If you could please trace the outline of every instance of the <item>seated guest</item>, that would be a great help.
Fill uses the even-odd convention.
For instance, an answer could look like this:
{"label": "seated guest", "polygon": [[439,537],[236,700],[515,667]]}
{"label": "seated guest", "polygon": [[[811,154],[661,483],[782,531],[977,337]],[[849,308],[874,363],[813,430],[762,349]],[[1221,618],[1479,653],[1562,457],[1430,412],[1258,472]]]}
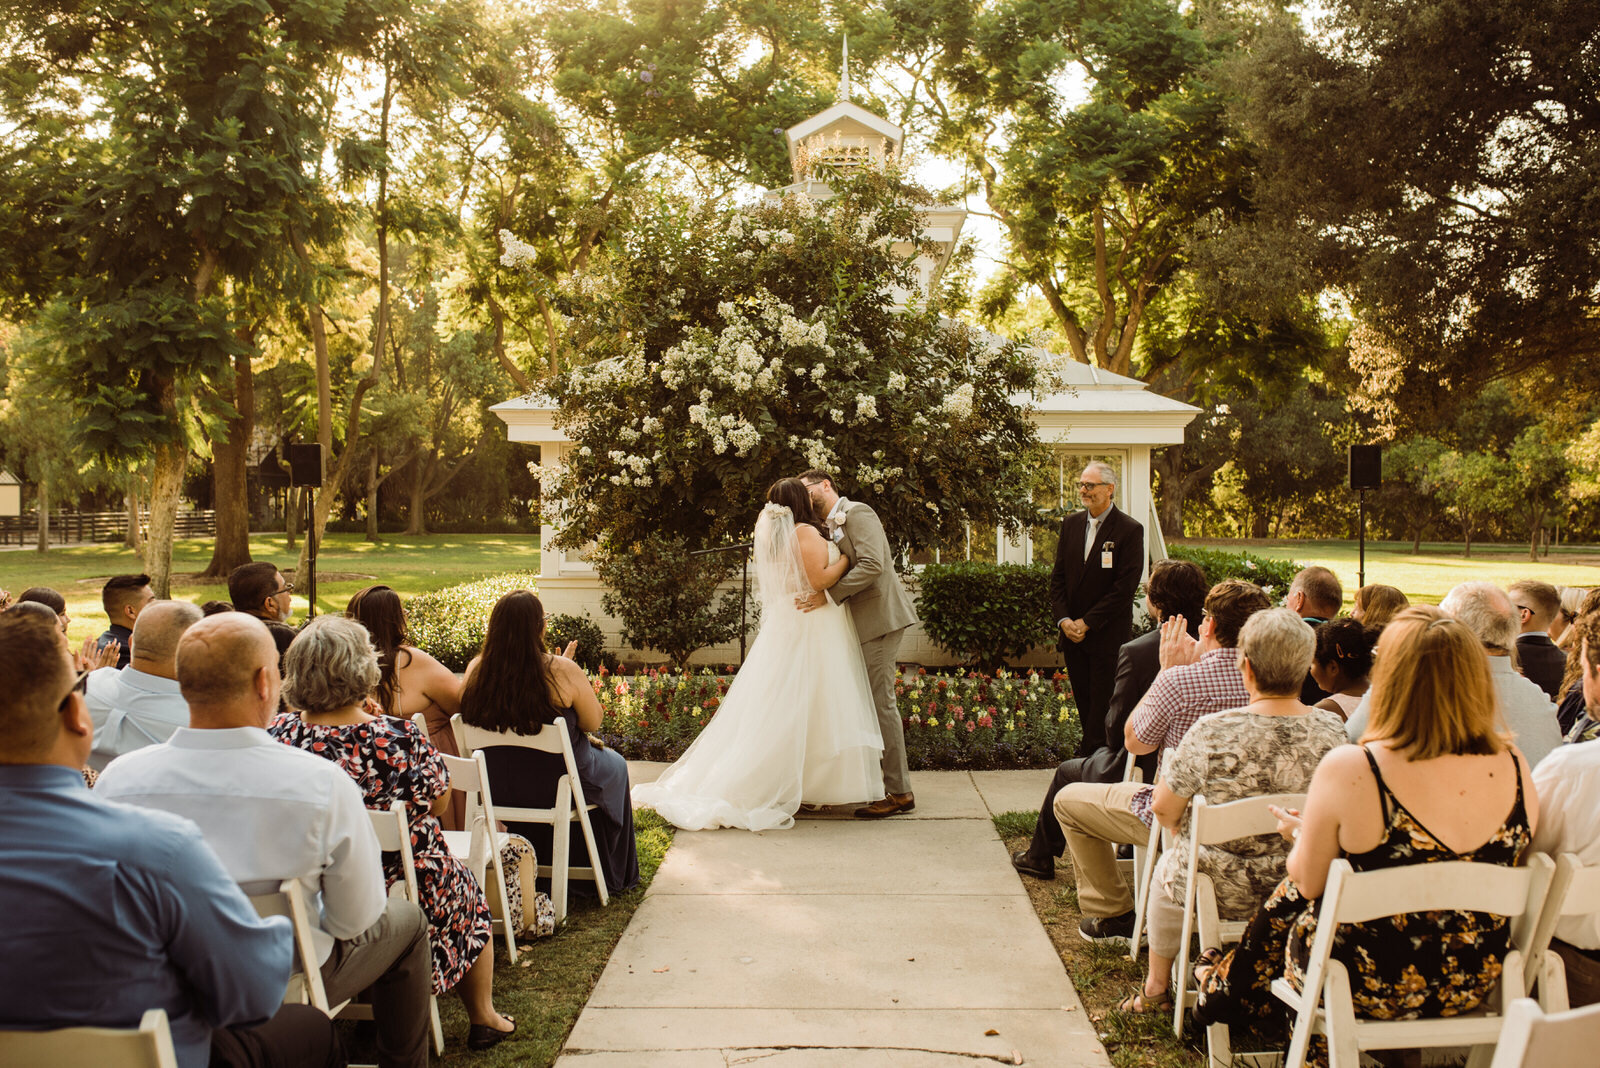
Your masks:
{"label": "seated guest", "polygon": [[[585,736],[601,727],[603,713],[587,675],[573,660],[546,652],[545,613],[541,601],[528,590],[516,590],[501,597],[491,612],[481,651],[467,667],[461,702],[462,721],[490,731],[535,734],[546,724],[560,722],[569,733],[586,802],[600,806],[590,816],[601,857],[596,858],[610,893],[621,893],[638,885],[639,878],[627,762],[622,756]],[[551,775],[548,755],[509,746],[484,749],[497,804],[519,807],[549,807],[560,770]],[[551,834],[549,828],[510,823],[508,829],[529,838],[542,855],[549,855],[541,842]],[[585,855],[580,834],[574,856]]]}
{"label": "seated guest", "polygon": [[0,1029],[36,1030],[83,1026],[133,1028],[152,1007],[166,1011],[181,1068],[265,1064],[344,1065],[332,1022],[312,1006],[281,1004],[294,959],[291,925],[283,918],[261,919],[191,822],[168,814],[113,804],[88,792],[78,770],[89,754],[93,728],[55,621],[8,612],[0,621],[0,787],[0,906],[8,920],[0,930]]}
{"label": "seated guest", "polygon": [[[1518,627],[1510,599],[1501,589],[1488,582],[1468,582],[1450,589],[1438,608],[1462,623],[1478,637],[1490,671],[1501,728],[1510,731],[1520,751],[1525,754],[1531,768],[1562,741],[1554,706],[1539,687],[1515,672],[1510,656]],[[1367,726],[1371,691],[1348,719],[1347,730],[1352,742],[1360,739]]]}
{"label": "seated guest", "polygon": [[[448,805],[448,772],[438,752],[411,721],[371,715],[363,707],[380,677],[378,655],[367,632],[357,621],[328,615],[308,622],[288,649],[283,694],[288,706],[302,711],[279,714],[268,731],[280,741],[331,761],[356,780],[368,809],[388,809],[397,799],[406,802],[421,906],[430,924],[433,993],[442,994],[457,987],[470,1018],[469,1049],[487,1050],[515,1029],[513,1023],[493,1010],[492,995],[494,958],[490,914],[481,886],[465,864],[453,856],[435,816]],[[384,870],[388,884],[402,878],[399,852],[384,855]]]}
{"label": "seated guest", "polygon": [[1563,680],[1564,694],[1558,709],[1558,723],[1567,744],[1600,738],[1600,728],[1596,728],[1597,717],[1589,713],[1583,678],[1583,662],[1577,651],[1586,641],[1591,649],[1600,648],[1600,611],[1581,613],[1566,632],[1565,636],[1574,639],[1573,651],[1568,658]]}
{"label": "seated guest", "polygon": [[189,725],[189,709],[180,692],[176,674],[176,653],[183,632],[202,618],[200,609],[186,601],[159,601],[144,609],[133,629],[133,656],[128,666],[120,670],[110,667],[91,672],[86,681],[86,701],[95,726],[95,737],[90,766],[100,770],[120,754],[166,741],[175,730]]}
{"label": "seated guest", "polygon": [[[72,651],[67,643],[67,626],[70,620],[65,614],[65,600],[55,591],[40,586],[26,591],[18,601],[5,611],[52,622],[60,632],[63,645],[72,657],[77,672],[84,673],[109,666],[116,661],[117,651],[111,648],[97,649],[95,639],[85,639],[80,650]],[[60,613],[53,605],[61,605]]]}
{"label": "seated guest", "polygon": [[1311,672],[1319,687],[1329,693],[1329,697],[1317,703],[1316,707],[1336,712],[1343,721],[1353,712],[1368,689],[1373,660],[1372,654],[1378,631],[1352,619],[1339,619],[1320,624],[1315,631],[1315,648]]}
{"label": "seated guest", "polygon": [[[1125,723],[1159,671],[1160,622],[1175,616],[1184,618],[1189,635],[1197,636],[1207,589],[1203,571],[1190,561],[1164,560],[1152,567],[1146,589],[1147,613],[1158,626],[1120,647],[1115,680],[1106,719],[1106,737],[1112,744],[1099,748],[1086,757],[1069,759],[1059,766],[1046,793],[1030,846],[1012,855],[1013,866],[1021,873],[1040,879],[1054,879],[1054,861],[1065,850],[1065,841],[1054,812],[1053,799],[1065,784],[1080,782],[1107,783],[1120,781],[1124,775],[1127,752],[1124,739]],[[1153,757],[1140,763],[1147,779],[1154,773]]]}
{"label": "seated guest", "polygon": [[97,646],[102,649],[114,642],[119,647],[119,655],[115,667],[123,668],[128,665],[133,626],[143,608],[155,599],[148,574],[112,576],[102,588],[102,604],[109,621],[109,628],[97,638]]}
{"label": "seated guest", "polygon": [[[1538,765],[1532,778],[1542,807],[1533,849],[1555,856],[1571,851],[1584,866],[1600,866],[1600,740],[1560,746]],[[1600,912],[1567,917],[1558,921],[1550,948],[1560,956],[1564,966],[1570,1003],[1574,1007],[1600,1002]],[[1600,642],[1582,640],[1573,657],[1581,663],[1581,686],[1589,708],[1600,712]]]}
{"label": "seated guest", "polygon": [[[1152,799],[1152,813],[1175,837],[1174,846],[1161,855],[1149,907],[1149,971],[1141,992],[1121,1002],[1127,1012],[1172,1011],[1168,982],[1181,942],[1188,857],[1192,842],[1190,800],[1201,795],[1213,806],[1260,795],[1305,792],[1323,755],[1345,742],[1343,719],[1332,711],[1310,708],[1300,702],[1299,690],[1311,661],[1315,638],[1292,609],[1259,611],[1246,621],[1238,639],[1239,669],[1251,703],[1241,708],[1212,713],[1197,721],[1166,760]],[[1273,834],[1202,847],[1196,869],[1212,877],[1219,912],[1223,920],[1246,920],[1283,878],[1288,846],[1280,835]]]}
{"label": "seated guest", "polygon": [[[1528,763],[1502,733],[1494,714],[1496,694],[1478,636],[1437,608],[1413,607],[1394,618],[1380,639],[1370,698],[1371,724],[1358,745],[1343,746],[1326,755],[1313,777],[1303,812],[1281,812],[1280,831],[1294,842],[1287,861],[1287,877],[1250,920],[1240,945],[1224,955],[1203,959],[1195,977],[1201,990],[1197,1020],[1237,1025],[1283,1018],[1269,984],[1283,974],[1298,988],[1316,931],[1317,909],[1333,860],[1344,857],[1357,872],[1408,865],[1463,860],[1514,867],[1528,850],[1538,818],[1538,798],[1528,786]],[[1453,1015],[1473,1010],[1497,984],[1510,937],[1506,917],[1470,912],[1435,912],[1340,926],[1331,952],[1350,970],[1350,991],[1357,1016],[1393,1020]]]}
{"label": "seated guest", "polygon": [[1359,588],[1354,597],[1350,618],[1380,631],[1391,619],[1411,604],[1405,594],[1396,587],[1378,584],[1370,584]]}
{"label": "seated guest", "polygon": [[[1314,565],[1303,569],[1294,576],[1284,600],[1284,605],[1299,614],[1305,623],[1313,628],[1337,616],[1342,606],[1342,587],[1336,575],[1326,567]],[[1301,699],[1305,704],[1313,705],[1327,698],[1330,694],[1319,686],[1312,675],[1308,673],[1302,685]]]}
{"label": "seated guest", "polygon": [[1523,675],[1542,689],[1553,700],[1559,700],[1562,693],[1560,685],[1567,659],[1566,653],[1555,645],[1547,632],[1561,610],[1559,595],[1554,586],[1535,580],[1522,580],[1510,585],[1508,592],[1519,617],[1520,631],[1515,641],[1516,658]]}
{"label": "seated guest", "polygon": [[1553,619],[1547,632],[1550,637],[1562,651],[1570,654],[1572,642],[1567,635],[1567,630],[1583,610],[1583,604],[1590,590],[1577,587],[1559,587],[1560,609]]}
{"label": "seated guest", "polygon": [[58,624],[63,634],[67,633],[71,618],[67,613],[65,598],[60,592],[48,587],[31,587],[18,596],[16,604],[31,603],[39,603],[49,608],[56,614]]}
{"label": "seated guest", "polygon": [[[429,739],[440,752],[459,757],[450,721],[452,716],[460,711],[461,680],[429,654],[409,644],[406,615],[399,595],[388,586],[374,585],[357,592],[349,602],[345,614],[366,627],[378,651],[381,674],[373,695],[388,716],[411,720],[419,711],[425,715]],[[440,822],[446,830],[463,830],[465,794],[453,791],[449,809],[440,816]]]}
{"label": "seated guest", "polygon": [[235,610],[230,602],[218,600],[211,600],[203,603],[200,607],[204,616],[209,616],[224,612],[233,611]]}
{"label": "seated guest", "polygon": [[292,615],[292,600],[293,584],[288,582],[276,566],[264,561],[257,561],[238,566],[229,574],[228,587],[233,610],[257,617],[265,623],[272,637],[281,659],[297,632],[288,623]]}
{"label": "seated guest", "polygon": [[[1124,728],[1124,745],[1136,756],[1176,747],[1188,730],[1200,717],[1225,709],[1245,706],[1250,699],[1238,669],[1237,637],[1249,616],[1270,606],[1266,595],[1251,583],[1233,579],[1217,584],[1207,594],[1198,642],[1187,635],[1182,617],[1171,617],[1161,624],[1160,671]],[[1080,935],[1088,941],[1129,937],[1134,920],[1133,900],[1115,861],[1116,844],[1144,845],[1153,817],[1151,810],[1152,786],[1118,781],[1109,785],[1080,783],[1066,785],[1057,793],[1053,807],[1071,855],[1081,911]]]}
{"label": "seated guest", "polygon": [[319,924],[311,931],[329,1001],[336,1004],[371,989],[378,1061],[385,1068],[424,1068],[428,1062],[429,966],[426,920],[414,904],[386,896],[378,844],[357,785],[338,765],[276,742],[265,730],[278,706],[280,684],[276,648],[263,622],[243,613],[231,612],[203,619],[182,635],[177,654],[177,681],[191,712],[191,726],[177,730],[167,742],[122,755],[103,772],[95,792],[106,797],[191,818],[234,880],[249,894],[271,892],[286,878],[301,881]]}

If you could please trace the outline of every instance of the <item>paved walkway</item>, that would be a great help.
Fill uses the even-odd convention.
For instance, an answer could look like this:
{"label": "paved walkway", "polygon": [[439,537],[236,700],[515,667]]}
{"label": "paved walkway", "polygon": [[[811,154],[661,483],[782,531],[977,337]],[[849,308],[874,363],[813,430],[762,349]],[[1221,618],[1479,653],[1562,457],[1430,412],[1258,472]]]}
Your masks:
{"label": "paved walkway", "polygon": [[[1106,1067],[1110,1063],[994,829],[992,814],[1037,807],[1050,772],[915,773],[916,814],[878,822],[829,817],[800,820],[792,830],[752,834],[740,831],[680,832],[579,1019],[558,1064],[563,1068],[711,1068],[758,1063],[766,1068],[893,1068],[981,1063]],[[634,764],[635,782],[654,778],[663,764]]]}

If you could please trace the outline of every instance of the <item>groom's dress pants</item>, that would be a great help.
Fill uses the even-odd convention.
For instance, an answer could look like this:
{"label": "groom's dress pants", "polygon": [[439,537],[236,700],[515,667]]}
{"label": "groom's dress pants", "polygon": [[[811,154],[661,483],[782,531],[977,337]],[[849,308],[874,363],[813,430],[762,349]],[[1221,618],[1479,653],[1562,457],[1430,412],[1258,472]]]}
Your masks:
{"label": "groom's dress pants", "polygon": [[904,627],[861,645],[883,744],[881,767],[886,793],[905,794],[911,792],[904,734],[895,689],[896,655],[904,631]]}

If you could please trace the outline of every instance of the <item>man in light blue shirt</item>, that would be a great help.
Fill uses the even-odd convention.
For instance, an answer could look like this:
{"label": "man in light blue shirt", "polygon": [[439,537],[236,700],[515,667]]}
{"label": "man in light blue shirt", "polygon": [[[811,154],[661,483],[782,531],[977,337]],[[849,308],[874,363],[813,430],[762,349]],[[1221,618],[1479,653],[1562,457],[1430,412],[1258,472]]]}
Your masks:
{"label": "man in light blue shirt", "polygon": [[8,614],[0,617],[0,913],[8,918],[0,928],[0,1028],[40,1030],[72,1026],[136,1027],[144,1011],[159,1007],[167,1012],[179,1064],[185,1068],[213,1066],[340,1065],[345,1063],[331,1022],[313,1007],[281,1004],[294,957],[288,921],[260,917],[190,821],[171,815],[107,802],[88,793],[80,771],[93,740],[90,719],[60,633],[46,622]]}
{"label": "man in light blue shirt", "polygon": [[156,601],[143,608],[131,632],[131,659],[125,668],[102,668],[89,674],[85,696],[94,727],[94,742],[88,765],[102,771],[111,760],[124,753],[166,741],[174,731],[189,724],[189,710],[176,678],[176,650],[183,633],[203,616],[198,606],[184,601]]}

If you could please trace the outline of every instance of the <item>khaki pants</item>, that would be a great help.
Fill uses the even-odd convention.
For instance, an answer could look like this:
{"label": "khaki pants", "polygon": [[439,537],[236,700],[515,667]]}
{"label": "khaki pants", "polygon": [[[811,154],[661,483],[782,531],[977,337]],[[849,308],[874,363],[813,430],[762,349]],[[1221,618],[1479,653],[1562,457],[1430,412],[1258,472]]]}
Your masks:
{"label": "khaki pants", "polygon": [[1080,908],[1085,917],[1111,917],[1133,911],[1133,894],[1123,879],[1116,860],[1115,848],[1119,843],[1142,846],[1148,842],[1149,829],[1129,808],[1129,802],[1144,785],[1125,781],[1111,784],[1073,783],[1060,788],[1052,805],[1062,829],[1075,874]]}

